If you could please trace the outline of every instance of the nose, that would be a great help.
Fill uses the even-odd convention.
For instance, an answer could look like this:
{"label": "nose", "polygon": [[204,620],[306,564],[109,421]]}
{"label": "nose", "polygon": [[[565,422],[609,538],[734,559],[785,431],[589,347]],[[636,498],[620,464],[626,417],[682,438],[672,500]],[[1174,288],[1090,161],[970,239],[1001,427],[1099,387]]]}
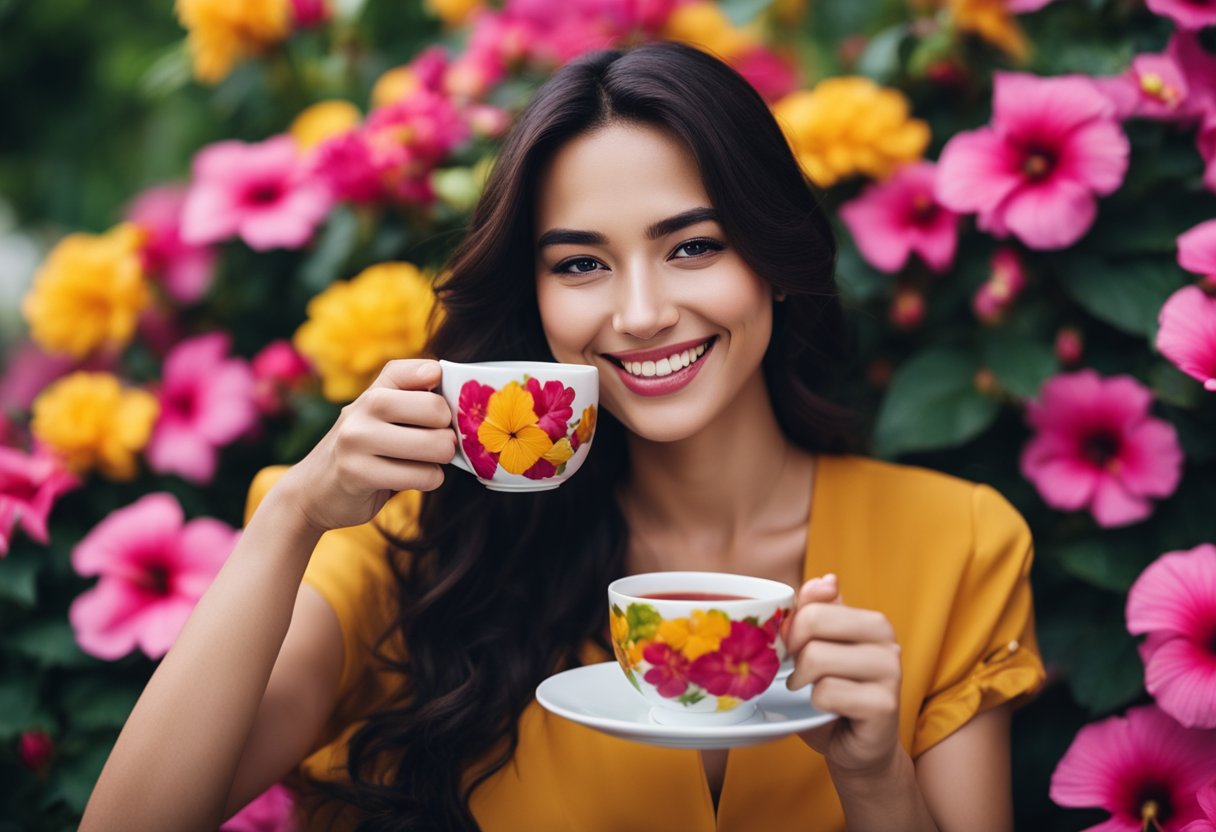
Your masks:
{"label": "nose", "polygon": [[648,340],[679,321],[679,309],[672,300],[662,277],[646,265],[635,264],[618,272],[620,279],[617,284],[616,307],[612,321],[615,331]]}

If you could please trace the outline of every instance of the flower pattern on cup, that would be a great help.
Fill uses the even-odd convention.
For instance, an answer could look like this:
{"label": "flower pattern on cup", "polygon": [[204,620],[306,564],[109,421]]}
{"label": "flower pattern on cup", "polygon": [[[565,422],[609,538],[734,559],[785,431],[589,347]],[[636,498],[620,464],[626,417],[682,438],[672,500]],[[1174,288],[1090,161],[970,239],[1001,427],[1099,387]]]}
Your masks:
{"label": "flower pattern on cup", "polygon": [[780,609],[762,623],[755,616],[733,621],[719,609],[695,610],[687,617],[664,620],[653,605],[632,602],[625,610],[614,604],[610,614],[610,631],[614,653],[631,684],[641,691],[641,680],[655,689],[659,695],[687,706],[695,705],[708,697],[715,697],[717,710],[726,711],[763,693],[775,679],[780,663],[776,642],[788,610]]}
{"label": "flower pattern on cup", "polygon": [[595,428],[596,405],[587,406],[578,420],[572,420],[575,390],[556,380],[542,383],[533,377],[525,376],[522,381],[511,381],[497,389],[474,380],[467,381],[461,388],[458,403],[457,423],[462,447],[476,474],[483,479],[492,479],[498,469],[535,480],[547,479],[564,473],[566,464],[580,446],[590,440]]}

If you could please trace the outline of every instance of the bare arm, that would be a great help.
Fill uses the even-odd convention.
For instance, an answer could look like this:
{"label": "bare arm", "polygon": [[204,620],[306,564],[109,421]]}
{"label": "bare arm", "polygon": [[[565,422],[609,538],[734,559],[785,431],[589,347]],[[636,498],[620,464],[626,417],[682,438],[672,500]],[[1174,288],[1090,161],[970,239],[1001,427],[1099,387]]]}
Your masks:
{"label": "bare arm", "polygon": [[1011,705],[1004,704],[977,715],[952,734],[922,754],[916,761],[916,776],[926,803],[939,828],[947,831],[981,829],[997,832],[1013,832],[1010,744]]}

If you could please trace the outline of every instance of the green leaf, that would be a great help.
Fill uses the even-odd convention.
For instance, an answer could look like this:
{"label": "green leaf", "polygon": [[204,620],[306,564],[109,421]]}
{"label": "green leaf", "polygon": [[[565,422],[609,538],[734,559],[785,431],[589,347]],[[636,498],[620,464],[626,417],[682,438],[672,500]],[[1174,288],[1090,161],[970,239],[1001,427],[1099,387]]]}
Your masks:
{"label": "green leaf", "polygon": [[873,443],[878,454],[889,457],[908,452],[959,446],[977,436],[990,426],[999,411],[999,403],[979,393],[973,378],[980,367],[977,356],[961,350],[937,347],[919,353],[897,369],[879,410]]}
{"label": "green leaf", "polygon": [[112,747],[115,738],[103,743],[95,742],[77,755],[68,756],[56,761],[53,767],[53,779],[50,785],[50,795],[62,800],[75,812],[82,813]]}
{"label": "green leaf", "polygon": [[1183,372],[1169,362],[1164,361],[1154,364],[1149,373],[1149,378],[1155,395],[1158,400],[1183,408],[1194,408],[1203,402],[1206,392],[1199,381]]}
{"label": "green leaf", "polygon": [[39,706],[38,681],[37,676],[17,676],[0,680],[0,742],[6,743],[14,739],[24,731],[46,719]]}
{"label": "green leaf", "polygon": [[1186,277],[1176,264],[1162,259],[1137,258],[1112,261],[1086,254],[1075,254],[1062,259],[1063,267],[1059,276],[1059,284],[1077,303],[1096,318],[1128,333],[1154,338],[1159,310],[1171,293],[1186,283]]}
{"label": "green leaf", "polygon": [[860,255],[848,234],[847,228],[838,229],[837,238],[839,242],[836,273],[838,285],[843,300],[849,305],[856,306],[877,298],[892,289],[894,278],[871,267]]}
{"label": "green leaf", "polygon": [[879,83],[888,83],[899,74],[901,69],[900,48],[908,32],[908,24],[900,23],[883,29],[868,40],[856,66],[857,73],[866,76]]}
{"label": "green leaf", "polygon": [[74,730],[114,729],[121,728],[132,710],[140,693],[138,688],[107,677],[91,677],[75,680],[67,685],[61,695],[60,703]]}
{"label": "green leaf", "polygon": [[1079,647],[1074,655],[1068,679],[1075,698],[1095,716],[1112,712],[1132,702],[1143,693],[1143,667],[1139,657],[1135,640],[1122,626],[1107,626],[1095,628]]}
{"label": "green leaf", "polygon": [[628,608],[626,616],[629,628],[628,639],[632,641],[639,641],[652,638],[657,630],[658,626],[662,619],[658,612],[652,605],[636,603],[631,603]]}
{"label": "green leaf", "polygon": [[13,548],[7,557],[0,559],[0,601],[7,601],[26,608],[32,608],[37,603],[37,576],[40,562],[39,553],[32,551],[29,546],[20,545]]}
{"label": "green leaf", "polygon": [[1035,397],[1044,381],[1057,371],[1058,363],[1052,346],[1032,337],[1003,330],[993,330],[986,335],[984,343],[984,363],[992,371],[1003,388],[1023,399]]}
{"label": "green leaf", "polygon": [[66,618],[36,621],[8,637],[8,643],[16,651],[32,659],[42,666],[80,667],[93,665],[96,661],[83,653],[76,644],[72,629]]}
{"label": "green leaf", "polygon": [[1099,588],[1116,592],[1126,592],[1147,565],[1141,558],[1137,558],[1124,547],[1117,547],[1103,540],[1090,538],[1066,545],[1054,550],[1054,555],[1064,570],[1078,579]]}
{"label": "green leaf", "polygon": [[316,245],[301,267],[299,276],[300,284],[313,292],[320,292],[339,277],[344,266],[354,250],[359,240],[359,221],[355,213],[345,206],[339,206],[332,211],[318,238]]}

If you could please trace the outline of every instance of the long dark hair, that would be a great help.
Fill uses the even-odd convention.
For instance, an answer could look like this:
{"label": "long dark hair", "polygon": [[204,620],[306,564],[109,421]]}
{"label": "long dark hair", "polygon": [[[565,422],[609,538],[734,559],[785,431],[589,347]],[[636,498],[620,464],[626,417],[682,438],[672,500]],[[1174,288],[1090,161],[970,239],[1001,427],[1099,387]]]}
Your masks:
{"label": "long dark hair", "polygon": [[[349,742],[349,784],[340,788],[365,816],[361,830],[477,829],[468,806],[471,793],[511,760],[518,741],[517,720],[545,675],[578,662],[581,646],[604,637],[606,584],[623,573],[627,527],[613,495],[628,471],[625,430],[606,412],[601,414],[594,446],[580,473],[556,491],[527,495],[490,492],[462,473],[452,473],[438,490],[423,496],[416,535],[392,541],[400,610],[389,634],[404,643],[405,660],[381,657],[401,674],[401,699],[371,717]],[[795,443],[813,452],[845,450],[853,436],[846,413],[823,397],[832,370],[839,366],[842,319],[833,276],[835,245],[829,222],[792,156],[784,137],[760,96],[732,69],[698,50],[671,43],[654,43],[627,50],[590,53],[562,68],[542,87],[506,139],[465,239],[453,256],[447,276],[437,288],[444,316],[429,344],[429,353],[453,360],[553,360],[541,328],[535,293],[535,190],[543,167],[562,143],[599,126],[622,121],[661,127],[682,140],[694,156],[726,237],[752,269],[775,288],[774,329],[763,367],[780,427]]]}

